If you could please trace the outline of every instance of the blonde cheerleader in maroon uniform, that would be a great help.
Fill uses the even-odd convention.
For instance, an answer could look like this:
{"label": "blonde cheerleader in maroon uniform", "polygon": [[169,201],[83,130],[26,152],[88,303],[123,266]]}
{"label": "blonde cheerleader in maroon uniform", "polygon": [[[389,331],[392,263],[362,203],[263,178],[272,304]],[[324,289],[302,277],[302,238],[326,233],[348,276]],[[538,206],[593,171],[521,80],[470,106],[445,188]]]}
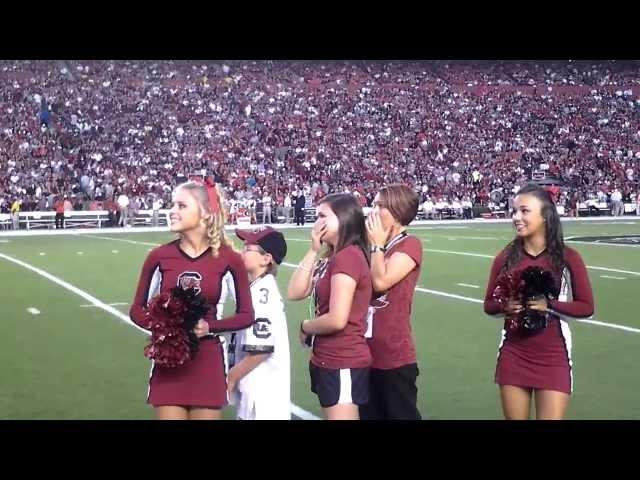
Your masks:
{"label": "blonde cheerleader in maroon uniform", "polygon": [[[245,329],[254,323],[254,315],[246,270],[240,255],[232,249],[224,233],[224,218],[215,184],[207,180],[206,184],[201,182],[187,182],[177,187],[170,213],[171,231],[179,233],[179,239],[161,246],[150,252],[144,264],[130,313],[131,319],[142,328],[150,329],[150,322],[147,305],[158,294],[169,292],[173,287],[192,288],[201,293],[212,308],[196,325],[194,331],[200,341],[198,351],[182,365],[171,367],[154,364],[150,375],[148,401],[155,409],[157,419],[221,419],[221,410],[227,403],[227,388],[223,347],[217,333]],[[216,320],[216,308],[221,290],[222,279],[228,272],[232,275],[236,294],[236,314],[223,320]]]}
{"label": "blonde cheerleader in maroon uniform", "polygon": [[[515,198],[512,215],[516,237],[494,260],[484,302],[484,311],[490,315],[505,315],[505,327],[509,326],[508,330],[503,329],[494,381],[499,385],[505,419],[529,419],[531,402],[534,398],[537,419],[563,419],[573,387],[573,380],[571,355],[572,343],[568,319],[590,317],[594,311],[593,296],[585,265],[579,254],[564,244],[561,224],[555,207],[548,192],[535,184],[530,184],[521,189]],[[500,285],[502,276],[518,271],[522,271],[528,267],[539,267],[552,275],[557,296],[527,301],[524,305],[514,297],[504,302],[496,300],[496,287]],[[516,319],[528,312],[540,312],[544,317],[539,329],[528,330],[521,324],[516,328],[511,327]]]}

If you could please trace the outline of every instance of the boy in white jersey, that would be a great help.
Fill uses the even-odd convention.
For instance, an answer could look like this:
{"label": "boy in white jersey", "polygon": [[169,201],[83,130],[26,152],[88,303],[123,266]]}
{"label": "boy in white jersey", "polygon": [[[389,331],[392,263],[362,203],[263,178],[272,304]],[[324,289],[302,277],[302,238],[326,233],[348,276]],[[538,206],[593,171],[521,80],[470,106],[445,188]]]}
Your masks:
{"label": "boy in white jersey", "polygon": [[254,325],[236,333],[235,338],[231,338],[230,369],[227,378],[229,397],[236,400],[237,418],[244,420],[290,420],[290,363],[288,333],[283,301],[275,279],[277,267],[283,260],[287,251],[287,246],[282,234],[269,226],[249,231],[236,230],[236,234],[244,243],[242,255],[249,276],[251,293],[256,321]]}

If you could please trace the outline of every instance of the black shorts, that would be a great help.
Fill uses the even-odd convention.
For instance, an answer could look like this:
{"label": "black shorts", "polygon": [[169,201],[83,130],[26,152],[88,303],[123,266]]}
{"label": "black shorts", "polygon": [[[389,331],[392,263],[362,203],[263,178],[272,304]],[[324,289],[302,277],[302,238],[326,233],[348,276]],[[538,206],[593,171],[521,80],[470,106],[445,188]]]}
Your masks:
{"label": "black shorts", "polygon": [[365,405],[369,400],[369,374],[370,368],[334,369],[319,367],[310,362],[309,366],[311,381],[311,391],[318,396],[320,404],[323,408],[333,407],[337,404],[346,404]]}
{"label": "black shorts", "polygon": [[367,405],[360,407],[360,420],[421,420],[421,415],[417,407],[417,390],[416,381],[419,374],[418,366],[414,363],[388,370],[376,369],[371,369],[370,376],[370,400]]}

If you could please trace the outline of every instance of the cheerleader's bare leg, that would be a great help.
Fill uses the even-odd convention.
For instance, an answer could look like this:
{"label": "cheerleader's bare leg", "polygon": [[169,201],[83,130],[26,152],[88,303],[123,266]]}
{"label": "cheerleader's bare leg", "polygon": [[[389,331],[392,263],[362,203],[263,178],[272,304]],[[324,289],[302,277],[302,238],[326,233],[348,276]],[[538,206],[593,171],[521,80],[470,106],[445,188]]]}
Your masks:
{"label": "cheerleader's bare leg", "polygon": [[536,418],[539,420],[561,420],[564,418],[568,405],[570,396],[566,393],[562,392],[547,390],[536,390],[535,394],[536,414]]}
{"label": "cheerleader's bare leg", "polygon": [[157,420],[189,420],[189,412],[186,407],[176,406],[159,406],[155,408],[155,414]]}
{"label": "cheerleader's bare leg", "polygon": [[506,420],[528,420],[530,417],[530,411],[532,391],[530,389],[509,385],[500,385],[500,391],[503,413]]}

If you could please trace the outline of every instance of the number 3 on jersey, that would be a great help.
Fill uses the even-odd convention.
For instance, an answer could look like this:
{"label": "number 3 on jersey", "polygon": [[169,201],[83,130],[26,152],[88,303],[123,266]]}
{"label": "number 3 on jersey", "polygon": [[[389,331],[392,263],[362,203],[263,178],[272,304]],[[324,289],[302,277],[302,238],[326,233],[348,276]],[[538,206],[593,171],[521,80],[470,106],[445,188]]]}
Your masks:
{"label": "number 3 on jersey", "polygon": [[263,296],[261,298],[260,296],[259,302],[262,304],[267,304],[268,302],[269,290],[265,288],[262,288],[259,290]]}

